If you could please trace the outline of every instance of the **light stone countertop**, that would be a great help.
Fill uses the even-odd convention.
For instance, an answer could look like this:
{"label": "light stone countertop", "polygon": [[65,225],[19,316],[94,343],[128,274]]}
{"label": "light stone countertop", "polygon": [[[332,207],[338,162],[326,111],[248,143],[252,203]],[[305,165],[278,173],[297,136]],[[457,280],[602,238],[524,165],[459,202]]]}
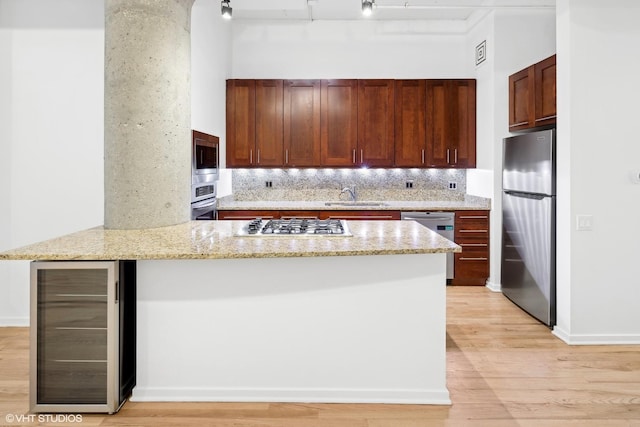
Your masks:
{"label": "light stone countertop", "polygon": [[248,221],[191,221],[181,224],[159,228],[136,230],[105,230],[102,226],[0,253],[0,260],[93,260],[196,259],[264,258],[285,257],[350,256],[367,255],[462,252],[459,246],[413,221],[348,221],[353,237],[278,236],[240,237],[235,235]]}
{"label": "light stone countertop", "polygon": [[[417,211],[429,210],[440,211],[471,210],[491,210],[490,199],[475,197],[467,197],[463,200],[436,200],[414,201],[390,200],[373,201],[363,200],[358,202],[366,203],[369,202],[378,202],[384,204],[380,206],[356,205],[334,205],[327,206],[325,201],[310,201],[290,200],[270,201],[272,200],[260,201],[238,201],[230,197],[218,198],[218,210],[342,210],[388,210]],[[345,202],[342,200],[333,200],[330,202]]]}

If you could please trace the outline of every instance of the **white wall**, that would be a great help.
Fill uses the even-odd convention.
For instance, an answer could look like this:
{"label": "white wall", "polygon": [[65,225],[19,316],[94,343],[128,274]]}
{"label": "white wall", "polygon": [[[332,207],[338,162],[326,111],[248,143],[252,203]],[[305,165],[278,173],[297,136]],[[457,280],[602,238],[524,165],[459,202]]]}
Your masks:
{"label": "white wall", "polygon": [[467,175],[468,193],[492,198],[490,275],[487,286],[498,291],[501,286],[500,268],[502,223],[501,218],[501,195],[502,139],[510,134],[508,130],[508,76],[555,53],[556,47],[555,10],[519,11],[500,10],[490,14],[469,33],[469,47],[473,49],[483,40],[487,40],[487,60],[476,68],[477,88],[477,133],[478,169],[469,171]]}
{"label": "white wall", "polygon": [[[104,142],[103,114],[104,94],[104,1],[97,0],[0,0],[0,171],[0,250],[21,246],[102,224],[104,204],[103,154]],[[192,124],[195,128],[225,137],[225,84],[230,62],[230,29],[219,16],[219,0],[197,0],[194,5],[193,24]],[[0,262],[0,325],[28,325],[28,261]]]}
{"label": "white wall", "polygon": [[473,77],[470,61],[466,60],[466,35],[445,35],[431,34],[419,23],[383,23],[372,21],[315,21],[286,23],[234,22],[233,33],[232,78],[457,78]]}
{"label": "white wall", "polygon": [[[232,22],[222,19],[220,15],[220,0],[196,0],[193,6],[191,27],[192,87],[191,97],[192,113],[191,124],[194,129],[220,137],[220,158],[222,166],[226,165],[226,80],[231,74],[231,28]],[[219,184],[217,190],[219,197],[231,194],[231,173],[225,169],[221,169]]]}
{"label": "white wall", "polygon": [[[49,2],[34,0],[0,0],[0,45],[3,53],[0,57],[0,74],[2,78],[0,149],[2,160],[0,231],[0,250],[20,246],[86,228],[103,224],[103,30],[99,26],[104,16],[102,0]],[[28,291],[29,275],[27,262],[5,262],[0,264],[0,325],[28,325]]]}
{"label": "white wall", "polygon": [[[640,185],[631,183],[629,172],[640,169],[640,146],[637,133],[637,99],[640,92],[640,57],[636,54],[640,40],[640,4],[633,0],[558,0],[558,171],[558,300],[560,309],[555,333],[565,340],[572,343],[640,342],[640,313],[637,296],[640,283],[640,221]],[[593,215],[593,231],[575,231],[576,215]]]}

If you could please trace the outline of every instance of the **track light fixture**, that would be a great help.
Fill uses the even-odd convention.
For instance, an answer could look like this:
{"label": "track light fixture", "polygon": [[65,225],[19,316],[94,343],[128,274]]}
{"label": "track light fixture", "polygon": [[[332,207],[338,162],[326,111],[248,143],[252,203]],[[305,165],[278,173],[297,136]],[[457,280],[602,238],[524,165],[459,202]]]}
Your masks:
{"label": "track light fixture", "polygon": [[227,19],[231,19],[232,17],[232,9],[230,5],[230,0],[222,0],[221,3],[221,14],[223,18]]}
{"label": "track light fixture", "polygon": [[364,16],[369,16],[372,14],[373,10],[373,6],[375,2],[375,0],[362,0],[362,12]]}

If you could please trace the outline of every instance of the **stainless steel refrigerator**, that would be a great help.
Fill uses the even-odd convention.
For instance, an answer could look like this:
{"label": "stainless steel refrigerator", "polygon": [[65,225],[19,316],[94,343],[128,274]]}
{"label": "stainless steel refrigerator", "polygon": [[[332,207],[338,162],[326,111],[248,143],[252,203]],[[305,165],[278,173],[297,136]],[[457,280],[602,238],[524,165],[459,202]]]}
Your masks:
{"label": "stainless steel refrigerator", "polygon": [[502,236],[501,285],[503,294],[531,315],[550,327],[556,323],[555,239],[556,191],[555,130],[551,129],[505,138],[503,142],[503,153]]}

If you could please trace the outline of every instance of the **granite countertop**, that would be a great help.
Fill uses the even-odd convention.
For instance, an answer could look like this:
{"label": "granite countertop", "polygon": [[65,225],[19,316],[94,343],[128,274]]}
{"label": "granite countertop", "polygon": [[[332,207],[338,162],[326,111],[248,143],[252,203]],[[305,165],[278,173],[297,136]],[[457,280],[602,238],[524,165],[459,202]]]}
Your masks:
{"label": "granite countertop", "polygon": [[0,253],[0,260],[103,260],[130,259],[134,260],[153,259],[211,259],[334,256],[462,252],[459,246],[413,221],[348,221],[353,237],[274,236],[254,237],[240,237],[236,235],[246,221],[192,221],[167,227],[139,230],[107,230],[100,226],[46,241]]}
{"label": "granite countertop", "polygon": [[[218,199],[218,210],[377,210],[391,210],[414,211],[431,210],[444,211],[467,210],[490,210],[490,199],[468,196],[461,200],[438,200],[408,201],[396,200],[372,201],[364,200],[357,202],[362,204],[332,204],[328,206],[325,201],[302,201],[298,200],[260,201],[238,201],[231,197],[225,197]],[[333,200],[329,203],[344,203],[344,200]],[[373,203],[382,203],[378,206]],[[372,203],[370,206],[365,203]]]}

